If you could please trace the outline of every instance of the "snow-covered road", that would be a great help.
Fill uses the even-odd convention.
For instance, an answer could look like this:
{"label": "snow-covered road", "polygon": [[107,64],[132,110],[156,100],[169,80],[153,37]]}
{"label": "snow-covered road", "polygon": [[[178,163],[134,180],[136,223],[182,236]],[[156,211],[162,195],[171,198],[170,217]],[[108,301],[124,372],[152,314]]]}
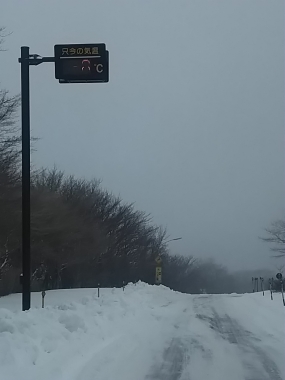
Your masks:
{"label": "snow-covered road", "polygon": [[285,313],[280,296],[276,294],[272,302],[268,293],[263,297],[261,293],[241,295],[188,295],[174,292],[164,287],[151,286],[142,283],[135,285],[129,285],[124,292],[120,289],[102,289],[102,295],[98,300],[96,290],[92,289],[64,290],[47,292],[46,301],[47,306],[44,310],[40,309],[40,294],[33,294],[33,308],[25,313],[16,310],[20,308],[20,295],[14,295],[0,299],[0,380],[14,380],[19,379],[36,380],[95,380],[199,380],[203,379],[220,380],[285,380],[285,326],[284,321]]}
{"label": "snow-covered road", "polygon": [[[275,323],[277,319],[267,319],[270,312],[262,313],[260,309],[251,307],[252,313],[247,321],[243,317],[246,310],[239,310],[239,316],[236,309],[240,309],[237,303],[246,307],[246,296],[241,297],[242,301],[234,299],[242,296],[236,295],[231,296],[221,295],[192,296],[190,307],[183,310],[183,316],[177,322],[177,331],[173,336],[169,345],[164,348],[162,359],[149,374],[147,379],[156,380],[196,380],[206,378],[213,380],[220,379],[243,380],[284,380],[284,347],[281,348],[280,344],[284,338],[284,328],[280,326],[283,330],[278,340],[280,345],[274,344],[269,338],[273,338],[271,323]],[[252,302],[256,307],[256,299],[260,294],[252,297]],[[259,319],[259,328],[253,326]]]}

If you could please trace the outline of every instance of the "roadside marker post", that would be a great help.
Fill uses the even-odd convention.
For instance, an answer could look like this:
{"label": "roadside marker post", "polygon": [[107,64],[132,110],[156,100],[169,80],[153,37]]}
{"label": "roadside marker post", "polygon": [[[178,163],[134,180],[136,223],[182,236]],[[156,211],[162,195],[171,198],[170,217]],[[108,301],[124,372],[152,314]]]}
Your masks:
{"label": "roadside marker post", "polygon": [[41,294],[42,296],[42,308],[44,308],[44,299],[46,295],[46,292],[44,291],[43,290]]}

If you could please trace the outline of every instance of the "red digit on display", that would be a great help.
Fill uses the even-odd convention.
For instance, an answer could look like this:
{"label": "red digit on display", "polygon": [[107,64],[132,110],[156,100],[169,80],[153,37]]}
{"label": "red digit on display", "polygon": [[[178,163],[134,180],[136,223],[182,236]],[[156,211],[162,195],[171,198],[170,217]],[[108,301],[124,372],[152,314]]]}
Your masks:
{"label": "red digit on display", "polygon": [[90,60],[86,59],[82,60],[82,66],[81,70],[84,71],[90,71]]}

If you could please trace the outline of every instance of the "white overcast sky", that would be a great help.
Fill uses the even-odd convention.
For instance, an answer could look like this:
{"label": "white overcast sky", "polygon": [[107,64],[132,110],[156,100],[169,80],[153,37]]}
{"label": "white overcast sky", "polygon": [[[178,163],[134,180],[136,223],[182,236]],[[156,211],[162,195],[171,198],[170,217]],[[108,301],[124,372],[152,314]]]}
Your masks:
{"label": "white overcast sky", "polygon": [[1,0],[0,5],[0,22],[11,34],[6,40],[7,52],[0,54],[0,83],[14,94],[20,92],[20,66],[17,61],[22,44],[30,46],[31,52],[52,57],[54,44],[105,42],[110,53],[110,82],[106,84],[75,84],[61,85],[55,80],[53,63],[47,63],[31,68],[31,127],[33,136],[40,138],[32,157],[33,165],[51,167],[55,164],[59,168],[79,177],[103,179],[102,185],[128,202],[135,202],[136,208],[152,213],[154,223],[166,226],[171,238],[182,236],[182,240],[169,243],[172,252],[199,257],[213,257],[231,269],[276,267],[279,263],[270,258],[269,246],[258,239],[271,222],[284,216],[284,14],[284,0],[269,0],[92,0]]}

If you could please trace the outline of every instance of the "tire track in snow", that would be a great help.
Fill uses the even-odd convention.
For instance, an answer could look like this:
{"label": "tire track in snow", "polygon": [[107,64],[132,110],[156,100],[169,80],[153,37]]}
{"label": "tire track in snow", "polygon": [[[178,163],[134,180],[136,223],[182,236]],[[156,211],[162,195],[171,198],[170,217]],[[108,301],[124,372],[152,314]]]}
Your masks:
{"label": "tire track in snow", "polygon": [[[259,341],[259,339],[254,337],[250,332],[244,329],[239,325],[237,321],[231,318],[226,314],[222,317],[218,314],[214,308],[212,308],[213,313],[218,329],[217,331],[228,340],[231,344],[237,344],[241,349],[254,354],[262,364],[265,371],[268,376],[269,380],[282,380],[278,368],[272,359],[270,359],[266,353],[260,348],[256,346],[253,342],[255,341]],[[253,378],[251,375],[245,380],[267,380],[267,378],[263,375],[262,377],[253,375]],[[256,371],[253,365],[247,361],[245,361],[245,366],[253,372]]]}
{"label": "tire track in snow", "polygon": [[[162,364],[156,366],[152,369],[151,374],[146,377],[146,380],[182,380],[183,369],[184,369],[186,365],[189,361],[189,357],[187,355],[187,350],[184,343],[182,342],[180,338],[173,338],[169,346],[164,351],[163,356],[163,360]],[[186,379],[190,380],[190,378]]]}
{"label": "tire track in snow", "polygon": [[[284,380],[280,375],[278,367],[272,359],[268,356],[266,352],[256,345],[256,342],[260,342],[260,339],[256,338],[251,332],[246,330],[234,319],[227,314],[223,314],[217,311],[213,301],[216,298],[208,297],[197,297],[194,303],[194,307],[199,311],[195,316],[209,325],[209,327],[219,334],[219,336],[226,340],[231,344],[236,345],[242,354],[242,357],[246,357],[242,361],[243,366],[248,373],[244,379],[247,380]],[[256,363],[258,363],[263,370],[259,369]]]}

